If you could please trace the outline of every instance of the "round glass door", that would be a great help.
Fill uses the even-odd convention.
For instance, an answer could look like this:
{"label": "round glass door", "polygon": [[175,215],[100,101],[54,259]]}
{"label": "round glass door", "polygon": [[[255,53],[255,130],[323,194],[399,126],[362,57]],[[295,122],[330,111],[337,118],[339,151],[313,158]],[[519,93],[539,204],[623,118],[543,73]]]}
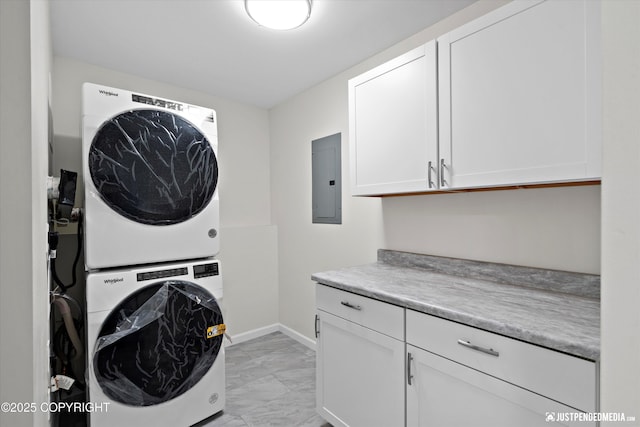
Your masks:
{"label": "round glass door", "polygon": [[215,298],[205,289],[189,282],[172,280],[156,283],[132,293],[109,314],[102,326],[94,349],[93,368],[97,381],[104,393],[114,401],[133,406],[149,406],[168,401],[188,391],[208,372],[216,359],[222,344],[224,328],[222,314]]}
{"label": "round glass door", "polygon": [[193,125],[178,115],[158,110],[144,109],[125,112],[114,117],[103,124],[94,137],[89,151],[88,166],[93,183],[104,202],[112,209],[127,218],[140,223],[154,225],[168,225],[186,221],[204,209],[214,195],[218,178],[218,164],[212,146],[203,134]]}

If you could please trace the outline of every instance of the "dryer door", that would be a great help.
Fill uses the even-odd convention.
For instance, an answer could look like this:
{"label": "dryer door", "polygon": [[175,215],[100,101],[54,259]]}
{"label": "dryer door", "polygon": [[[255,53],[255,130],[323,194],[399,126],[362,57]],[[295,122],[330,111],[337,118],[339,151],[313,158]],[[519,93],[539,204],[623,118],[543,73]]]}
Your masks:
{"label": "dryer door", "polygon": [[114,117],[102,125],[94,137],[89,152],[88,165],[92,180],[101,197],[110,208],[127,218],[140,223],[154,225],[168,225],[186,221],[204,209],[214,196],[218,178],[217,160],[211,143],[194,125],[178,115],[163,111],[150,109],[127,111]]}
{"label": "dryer door", "polygon": [[168,401],[186,392],[198,382],[212,366],[220,350],[225,328],[220,308],[215,299],[207,290],[190,282],[169,280],[150,285],[131,294],[109,314],[102,326],[94,349],[92,367],[98,383],[105,394],[115,401],[132,406],[149,406]]}

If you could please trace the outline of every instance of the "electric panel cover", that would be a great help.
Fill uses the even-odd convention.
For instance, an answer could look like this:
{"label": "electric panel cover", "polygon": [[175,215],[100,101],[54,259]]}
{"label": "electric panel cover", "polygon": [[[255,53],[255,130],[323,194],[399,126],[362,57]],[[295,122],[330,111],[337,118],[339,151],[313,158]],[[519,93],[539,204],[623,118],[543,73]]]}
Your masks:
{"label": "electric panel cover", "polygon": [[341,189],[342,185],[341,180],[341,133],[332,135],[312,141],[312,223],[341,224]]}

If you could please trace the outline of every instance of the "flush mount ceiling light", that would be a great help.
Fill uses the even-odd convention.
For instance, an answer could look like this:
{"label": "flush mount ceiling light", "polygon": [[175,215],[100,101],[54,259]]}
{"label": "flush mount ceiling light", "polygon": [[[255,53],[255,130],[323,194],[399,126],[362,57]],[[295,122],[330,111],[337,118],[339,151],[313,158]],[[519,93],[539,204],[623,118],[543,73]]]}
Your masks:
{"label": "flush mount ceiling light", "polygon": [[311,12],[311,0],[245,0],[245,9],[248,15],[257,23],[262,26],[278,30],[285,30],[297,28],[307,21]]}

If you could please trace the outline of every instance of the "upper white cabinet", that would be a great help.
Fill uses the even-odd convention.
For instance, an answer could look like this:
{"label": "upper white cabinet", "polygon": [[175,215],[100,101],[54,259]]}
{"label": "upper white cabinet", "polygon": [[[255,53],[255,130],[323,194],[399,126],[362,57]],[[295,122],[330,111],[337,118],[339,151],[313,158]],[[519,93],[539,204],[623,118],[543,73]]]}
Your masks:
{"label": "upper white cabinet", "polygon": [[431,42],[349,81],[351,184],[353,195],[381,195],[441,190],[598,180],[601,175],[601,75],[599,2],[586,0],[516,0],[440,37]]}
{"label": "upper white cabinet", "polygon": [[[349,81],[350,150],[351,162],[351,187],[353,195],[374,195],[379,194],[426,191],[437,188],[436,165],[438,161],[437,144],[437,91],[436,68],[436,43],[432,41]],[[429,172],[429,163],[433,168]]]}
{"label": "upper white cabinet", "polygon": [[440,155],[444,165],[444,179],[448,187],[463,188],[598,179],[601,173],[600,90],[599,1],[516,1],[438,38],[440,138]]}

